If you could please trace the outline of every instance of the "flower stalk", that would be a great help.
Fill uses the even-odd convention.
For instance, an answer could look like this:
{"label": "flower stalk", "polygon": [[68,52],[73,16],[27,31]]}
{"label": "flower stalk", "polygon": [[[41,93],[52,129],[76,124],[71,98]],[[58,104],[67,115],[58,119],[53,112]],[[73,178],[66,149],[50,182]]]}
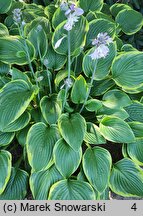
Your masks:
{"label": "flower stalk", "polygon": [[99,59],[104,58],[108,55],[109,51],[108,45],[113,42],[112,38],[106,33],[99,33],[96,38],[92,41],[92,45],[96,46],[95,47],[94,52],[93,52],[89,55],[91,58],[93,62],[95,62],[93,71],[91,79],[87,93],[85,97],[84,103],[83,104],[81,108],[79,113],[81,113],[83,110],[85,106],[87,101],[90,94],[94,79],[96,71],[98,60]]}

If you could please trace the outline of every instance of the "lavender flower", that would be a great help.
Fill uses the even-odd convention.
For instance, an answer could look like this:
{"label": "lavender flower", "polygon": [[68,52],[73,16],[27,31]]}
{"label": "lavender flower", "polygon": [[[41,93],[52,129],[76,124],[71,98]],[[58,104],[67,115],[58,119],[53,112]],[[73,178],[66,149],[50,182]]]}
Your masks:
{"label": "lavender flower", "polygon": [[100,33],[96,36],[98,37],[92,41],[92,45],[94,45],[98,46],[102,44],[108,44],[113,42],[112,38],[106,33]]}
{"label": "lavender flower", "polygon": [[98,37],[96,38],[92,41],[92,45],[95,45],[95,49],[93,53],[89,55],[92,59],[93,60],[97,59],[104,58],[108,55],[109,51],[108,45],[111,43],[113,43],[113,41],[111,37],[107,35],[109,34],[105,33],[100,33],[96,36]]}
{"label": "lavender flower", "polygon": [[21,21],[22,12],[20,8],[15,8],[17,9],[14,9],[12,13],[13,13],[13,19],[17,25],[18,24],[22,22]]}
{"label": "lavender flower", "polygon": [[64,29],[67,29],[65,30],[70,31],[78,20],[79,18],[84,12],[81,8],[78,8],[74,5],[76,4],[72,4],[70,5],[66,2],[62,2],[60,6],[61,10],[65,11],[65,16],[67,17],[67,21],[65,25],[64,24]]}
{"label": "lavender flower", "polygon": [[79,17],[74,15],[75,14],[70,14],[65,25],[64,24],[64,29],[67,29],[65,30],[70,31],[72,29],[76,22],[78,22]]}
{"label": "lavender flower", "polygon": [[98,47],[94,49],[96,50],[93,52],[93,53],[89,55],[92,59],[92,60],[97,59],[104,58],[108,55],[109,51],[109,49],[106,45],[102,44]]}

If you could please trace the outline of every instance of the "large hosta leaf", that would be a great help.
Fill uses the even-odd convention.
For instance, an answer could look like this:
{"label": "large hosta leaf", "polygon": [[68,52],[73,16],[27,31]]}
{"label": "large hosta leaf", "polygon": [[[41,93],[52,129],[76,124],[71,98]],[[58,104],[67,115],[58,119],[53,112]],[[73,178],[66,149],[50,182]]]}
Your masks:
{"label": "large hosta leaf", "polygon": [[30,188],[32,192],[34,199],[39,200],[47,200],[48,198],[49,191],[51,186],[58,181],[63,179],[62,175],[59,172],[55,166],[53,165],[48,169],[44,171],[35,172],[31,174],[30,179]]}
{"label": "large hosta leaf", "polygon": [[8,83],[0,90],[0,131],[3,131],[9,124],[13,122],[21,116],[24,112],[28,106],[30,102],[33,98],[36,93],[37,95],[37,88],[34,86],[29,87],[29,86],[25,81],[21,80],[16,80]]}
{"label": "large hosta leaf", "polygon": [[43,97],[40,103],[41,112],[42,112],[44,118],[47,122],[49,124],[54,124],[56,123],[58,119],[61,114],[61,110],[62,111],[60,106],[58,102],[57,101],[57,95],[55,94],[51,95],[50,97],[46,96]]}
{"label": "large hosta leaf", "polygon": [[8,35],[9,35],[9,33],[8,29],[4,24],[0,23],[0,37],[4,37]]}
{"label": "large hosta leaf", "polygon": [[56,70],[60,70],[64,65],[66,63],[67,57],[63,55],[61,55],[56,52],[55,51],[52,47],[51,44],[48,48],[47,52],[45,56],[45,59],[47,59],[47,67],[50,69],[52,69],[56,71]]}
{"label": "large hosta leaf", "polygon": [[141,168],[134,163],[134,162],[127,158],[125,158],[119,161],[113,166],[110,179],[110,187],[113,192],[120,195],[128,197],[132,196],[136,196],[143,197],[143,172]]}
{"label": "large hosta leaf", "polygon": [[0,196],[0,200],[23,200],[25,197],[27,193],[28,185],[28,173],[25,171],[20,169],[14,168],[12,168],[11,175],[7,185],[4,191]]}
{"label": "large hosta leaf", "polygon": [[131,129],[127,123],[121,119],[113,116],[109,117],[107,116],[102,119],[100,123],[100,131],[103,136],[108,140],[113,142],[122,143],[129,143],[134,141],[135,137]]}
{"label": "large hosta leaf", "polygon": [[142,85],[143,81],[143,60],[142,62],[143,55],[141,52],[135,51],[131,51],[133,52],[128,52],[124,54],[122,54],[115,58],[114,62],[113,62],[111,70],[112,72],[113,78],[117,85],[126,89],[126,91],[129,89],[133,89],[137,88]]}
{"label": "large hosta leaf", "polygon": [[103,0],[95,0],[97,1],[93,0],[79,0],[79,5],[85,12],[92,11],[100,11],[103,5]]}
{"label": "large hosta leaf", "polygon": [[132,9],[123,9],[125,10],[121,10],[116,17],[116,22],[119,23],[120,26],[122,30],[125,34],[130,35],[134,34],[142,28],[143,22],[142,14]]}
{"label": "large hosta leaf", "polygon": [[50,190],[50,193],[48,199],[51,200],[94,200],[95,198],[95,194],[91,186],[87,182],[76,180],[69,180],[65,179],[67,180],[62,180],[54,184],[53,185]]}
{"label": "large hosta leaf", "polygon": [[83,159],[83,169],[86,176],[91,185],[99,192],[102,193],[106,188],[108,184],[110,173],[110,172],[112,161],[110,153],[106,150],[100,147],[95,147],[92,149],[87,149],[84,154]]}
{"label": "large hosta leaf", "polygon": [[94,19],[93,21],[89,22],[89,30],[87,34],[87,38],[86,45],[91,45],[93,39],[94,40],[96,38],[99,33],[103,32],[103,33],[107,32],[109,36],[113,38],[115,37],[116,29],[116,25],[112,22],[108,21],[110,20],[102,19]]}
{"label": "large hosta leaf", "polygon": [[127,152],[131,159],[141,166],[143,166],[143,138],[139,138],[141,139],[137,139],[135,142],[128,144],[127,145]]}
{"label": "large hosta leaf", "polygon": [[52,159],[53,148],[56,142],[59,138],[59,134],[56,126],[46,126],[44,123],[40,122],[41,123],[37,123],[31,127],[28,133],[27,138],[27,149],[28,159],[33,171],[38,171],[47,169],[50,165],[51,165],[53,157]]}
{"label": "large hosta leaf", "polygon": [[8,151],[2,150],[0,152],[0,194],[4,192],[2,191],[4,191],[7,184],[9,180],[11,172],[11,159],[12,161],[11,155]]}
{"label": "large hosta leaf", "polygon": [[12,133],[0,132],[0,147],[5,146],[9,144],[10,144],[13,139],[15,135],[15,133]]}
{"label": "large hosta leaf", "polygon": [[8,12],[8,11],[10,8],[12,4],[12,0],[8,0],[6,1],[0,0],[0,14],[4,14],[4,13]]}
{"label": "large hosta leaf", "polygon": [[[116,55],[116,45],[114,43],[109,45],[109,53],[106,58],[102,58],[98,60],[96,70],[95,76],[94,78],[95,80],[99,80],[103,79],[108,75],[109,71],[110,68],[113,60]],[[91,48],[86,54],[83,59],[83,65],[82,63],[83,70],[85,74],[87,77],[91,77],[95,67],[95,61],[92,60],[90,55],[94,52],[95,48]]]}
{"label": "large hosta leaf", "polygon": [[[76,22],[74,27],[73,28],[70,32],[70,39],[71,55],[76,55],[78,54],[77,49],[79,49],[79,52],[82,46],[84,46],[85,42],[86,33],[88,30],[88,25],[87,20],[83,17],[81,17],[78,22]],[[64,24],[65,26],[66,21],[63,21],[60,25],[56,26],[58,27],[56,28],[52,38],[52,44],[54,48],[58,40],[59,40],[63,37],[64,37],[59,47],[54,50],[59,53],[65,55],[68,53],[68,31],[64,29]]]}
{"label": "large hosta leaf", "polygon": [[143,123],[138,122],[134,121],[132,122],[128,122],[128,123],[132,130],[136,138],[143,138]]}
{"label": "large hosta leaf", "polygon": [[125,108],[125,109],[129,115],[129,118],[128,116],[127,121],[132,122],[134,121],[143,123],[143,104],[137,101],[133,101],[133,103]]}
{"label": "large hosta leaf", "polygon": [[[49,34],[50,32],[50,23],[48,19],[42,16],[39,16],[37,17],[33,20],[32,18],[32,22],[26,24],[25,29],[24,27],[24,31],[25,35],[29,35],[27,34],[33,29],[35,29],[39,27],[37,26],[42,26],[43,30],[47,33],[45,34]],[[29,13],[28,15],[30,15]]]}
{"label": "large hosta leaf", "polygon": [[11,132],[18,131],[24,128],[25,127],[26,127],[29,122],[31,118],[30,114],[26,111],[27,112],[25,112],[17,119],[13,122],[6,126],[6,128],[3,128],[3,131],[6,132]]}
{"label": "large hosta leaf", "polygon": [[113,4],[110,8],[111,13],[115,18],[117,14],[121,11],[125,9],[130,9],[132,8],[128,5],[126,4],[117,3]]}
{"label": "large hosta leaf", "polygon": [[26,49],[28,49],[29,57],[31,62],[33,60],[35,55],[35,51],[33,46],[30,41],[20,38],[22,37],[16,36],[8,36],[6,37],[1,37],[0,40],[0,60],[6,63],[22,65],[24,64],[28,64],[29,62],[28,58],[27,57],[27,53]]}
{"label": "large hosta leaf", "polygon": [[28,37],[28,39],[33,45],[35,49],[36,53],[35,52],[36,57],[39,56],[41,58],[43,58],[45,55],[47,51],[48,45],[48,41],[47,36],[43,28],[42,29],[42,25],[37,25],[39,26],[36,26],[33,28],[32,29],[29,33],[27,39]]}
{"label": "large hosta leaf", "polygon": [[131,100],[127,94],[122,91],[121,91],[117,89],[112,89],[114,90],[111,90],[105,93],[103,97],[102,102],[106,107],[113,108],[120,108],[118,107],[122,108],[127,106],[131,104]]}
{"label": "large hosta leaf", "polygon": [[66,178],[70,177],[77,169],[80,163],[82,155],[82,150],[80,147],[79,151],[74,151],[63,139],[59,139],[61,140],[58,140],[54,147],[53,153],[54,157],[54,161],[58,170],[59,170],[63,177],[64,176]]}
{"label": "large hosta leaf", "polygon": [[62,135],[62,136],[65,140],[75,151],[79,151],[79,150],[84,138],[86,129],[86,123],[84,118],[78,113],[71,114],[67,113],[66,114],[62,114],[59,119],[58,122],[59,129]]}
{"label": "large hosta leaf", "polygon": [[52,25],[54,29],[61,23],[65,20],[68,18],[65,16],[65,11],[64,11],[60,9],[62,8],[58,7],[54,14],[52,18]]}

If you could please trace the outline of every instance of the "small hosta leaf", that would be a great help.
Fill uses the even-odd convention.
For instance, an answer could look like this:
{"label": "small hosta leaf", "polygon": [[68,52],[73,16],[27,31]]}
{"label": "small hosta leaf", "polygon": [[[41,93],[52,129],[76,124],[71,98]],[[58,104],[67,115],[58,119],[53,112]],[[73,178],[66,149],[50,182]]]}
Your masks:
{"label": "small hosta leaf", "polygon": [[78,113],[71,114],[67,113],[61,115],[58,121],[59,130],[60,130],[62,136],[65,140],[75,151],[79,151],[79,150],[81,146],[85,135],[86,127],[86,123],[84,118]]}

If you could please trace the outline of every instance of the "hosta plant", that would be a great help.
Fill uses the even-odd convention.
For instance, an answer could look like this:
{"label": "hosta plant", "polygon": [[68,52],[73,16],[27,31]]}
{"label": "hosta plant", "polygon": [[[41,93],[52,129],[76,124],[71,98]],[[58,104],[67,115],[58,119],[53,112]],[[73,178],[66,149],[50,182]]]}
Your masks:
{"label": "hosta plant", "polygon": [[143,197],[143,95],[143,54],[141,50],[140,35],[142,30],[143,21],[142,14],[133,8],[128,2],[111,4],[102,0],[54,1],[45,0],[32,2],[9,0],[5,1],[0,0],[0,106],[0,199],[22,199],[31,197],[40,200],[92,200],[109,199],[109,193],[113,192],[124,197]]}

